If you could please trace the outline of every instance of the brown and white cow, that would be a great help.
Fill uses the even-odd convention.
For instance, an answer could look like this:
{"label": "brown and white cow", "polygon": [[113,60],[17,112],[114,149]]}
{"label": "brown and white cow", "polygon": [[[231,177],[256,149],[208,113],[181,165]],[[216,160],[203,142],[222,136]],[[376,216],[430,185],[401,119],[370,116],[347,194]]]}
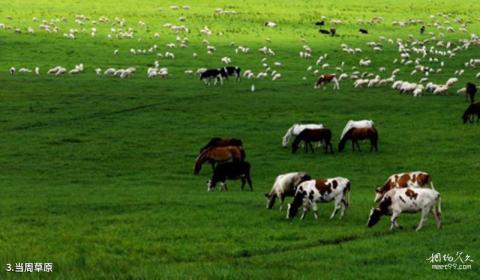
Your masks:
{"label": "brown and white cow", "polygon": [[383,186],[379,187],[375,190],[375,197],[374,202],[378,203],[383,197],[385,193],[394,188],[405,188],[410,187],[417,188],[428,187],[429,182],[433,186],[431,181],[431,177],[428,173],[420,171],[416,171],[414,172],[399,173],[390,176],[384,184]]}
{"label": "brown and white cow", "polygon": [[334,209],[329,219],[333,219],[337,212],[341,210],[340,218],[342,218],[346,209],[349,205],[349,201],[348,197],[350,189],[350,182],[348,179],[341,177],[334,177],[336,178],[322,179],[317,179],[305,181],[298,186],[292,203],[288,205],[287,218],[294,218],[298,212],[298,210],[302,205],[303,209],[302,220],[305,216],[306,212],[310,209],[313,210],[315,219],[318,219],[317,205],[316,202],[327,202],[334,201],[335,205]]}
{"label": "brown and white cow", "polygon": [[379,221],[382,216],[386,215],[391,216],[391,225],[390,230],[400,227],[396,220],[401,213],[416,213],[421,212],[421,219],[416,229],[417,232],[425,225],[428,214],[431,212],[436,220],[437,228],[441,229],[441,202],[440,193],[434,189],[426,188],[416,188],[409,187],[405,188],[394,188],[388,191],[381,200],[378,207],[371,209],[367,226],[372,227]]}
{"label": "brown and white cow", "polygon": [[340,89],[338,80],[335,74],[323,74],[325,75],[321,75],[316,82],[314,87],[315,89],[326,84],[327,83],[333,83],[333,89],[337,89],[338,91],[339,87]]}

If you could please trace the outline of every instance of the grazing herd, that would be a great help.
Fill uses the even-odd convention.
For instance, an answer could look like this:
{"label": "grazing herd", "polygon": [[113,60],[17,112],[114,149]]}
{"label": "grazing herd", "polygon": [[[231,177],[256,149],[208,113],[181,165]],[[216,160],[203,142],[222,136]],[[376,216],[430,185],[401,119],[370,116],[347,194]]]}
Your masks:
{"label": "grazing herd", "polygon": [[[421,212],[421,220],[416,229],[420,230],[426,222],[428,214],[432,213],[437,223],[437,227],[441,228],[441,205],[440,194],[435,190],[429,174],[421,171],[392,174],[382,185],[374,189],[374,200],[375,206],[371,209],[367,223],[368,227],[374,226],[382,216],[391,216],[391,230],[398,228],[397,218],[402,213],[416,213]],[[307,212],[312,211],[315,219],[319,219],[317,203],[333,202],[334,208],[329,218],[332,219],[340,212],[339,216],[341,220],[350,204],[351,181],[345,177],[323,178],[313,178],[306,171],[285,173],[277,176],[270,192],[265,193],[267,209],[272,209],[277,198],[280,202],[280,211],[282,211],[287,197],[293,197],[292,202],[288,204],[286,218],[291,219],[297,216],[298,212],[303,211],[299,219],[304,219]],[[213,191],[218,183],[221,191],[228,191],[226,180],[241,180],[241,191],[247,183],[252,192],[251,165],[245,160],[246,154],[241,139],[214,137],[201,149],[194,165],[194,174],[198,175],[203,163],[208,162],[212,165],[213,173],[207,184],[207,191]],[[313,143],[324,145],[325,153],[329,151],[333,153],[333,148],[331,142],[332,134],[330,129],[326,128],[321,124],[294,124],[287,131],[282,140],[282,146],[287,147],[291,138],[295,137],[292,144],[292,152],[295,153],[302,141],[307,152],[309,147],[313,151]],[[339,145],[339,151],[343,150],[346,141],[351,140],[353,149],[359,149],[358,141],[364,139],[371,139],[371,150],[378,149],[377,145],[378,135],[373,120],[354,121],[350,119],[342,132]]]}

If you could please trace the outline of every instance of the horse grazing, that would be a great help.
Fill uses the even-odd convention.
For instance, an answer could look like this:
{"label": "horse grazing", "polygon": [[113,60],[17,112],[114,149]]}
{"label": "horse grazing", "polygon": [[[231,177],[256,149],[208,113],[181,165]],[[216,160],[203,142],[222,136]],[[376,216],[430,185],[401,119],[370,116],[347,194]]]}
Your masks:
{"label": "horse grazing", "polygon": [[332,82],[333,84],[333,89],[339,89],[339,84],[338,79],[337,79],[335,74],[326,74],[320,76],[315,84],[314,88],[318,88],[323,85],[324,85],[329,82]]}
{"label": "horse grazing", "polygon": [[464,125],[468,121],[471,123],[473,123],[475,114],[477,117],[477,123],[480,119],[480,102],[478,102],[476,103],[470,104],[469,106],[464,113],[462,117],[463,119]]}
{"label": "horse grazing", "polygon": [[210,139],[210,140],[205,146],[200,149],[200,153],[201,153],[205,150],[212,147],[216,147],[235,146],[239,147],[243,146],[243,144],[242,140],[233,138],[226,138],[214,137]]}
{"label": "horse grazing", "polygon": [[243,161],[245,157],[245,153],[241,147],[233,146],[227,146],[225,147],[212,147],[205,150],[197,157],[194,167],[194,175],[198,175],[204,162],[216,163],[236,161]]}
{"label": "horse grazing", "polygon": [[304,129],[315,129],[324,128],[323,124],[293,124],[287,131],[283,138],[282,139],[282,145],[285,149],[287,147],[291,137],[299,135]]}
{"label": "horse grazing", "polygon": [[215,187],[217,183],[221,183],[221,190],[227,190],[226,181],[227,179],[232,180],[241,180],[241,190],[243,190],[247,181],[251,191],[253,191],[252,181],[250,175],[251,164],[246,161],[234,161],[232,162],[228,162],[223,164],[219,164],[214,170],[213,174],[211,178],[207,183],[208,187],[208,191],[212,191]]}
{"label": "horse grazing", "polygon": [[299,144],[302,140],[305,144],[305,152],[308,153],[308,148],[309,146],[313,154],[314,151],[311,142],[320,142],[324,145],[325,153],[327,153],[329,148],[331,153],[333,153],[333,147],[331,143],[332,134],[330,129],[326,128],[322,128],[320,129],[305,129],[297,136],[292,144],[292,153],[294,153],[298,150]]}
{"label": "horse grazing", "polygon": [[468,82],[466,85],[466,94],[467,102],[470,97],[470,103],[473,104],[474,102],[475,97],[477,90],[477,88],[475,84]]}
{"label": "horse grazing", "polygon": [[348,131],[340,141],[338,147],[340,153],[344,150],[346,142],[351,139],[352,143],[352,150],[355,151],[355,144],[360,152],[360,147],[358,141],[368,139],[370,140],[371,146],[370,151],[374,151],[372,150],[378,151],[378,134],[377,130],[373,127],[367,128],[353,128]]}

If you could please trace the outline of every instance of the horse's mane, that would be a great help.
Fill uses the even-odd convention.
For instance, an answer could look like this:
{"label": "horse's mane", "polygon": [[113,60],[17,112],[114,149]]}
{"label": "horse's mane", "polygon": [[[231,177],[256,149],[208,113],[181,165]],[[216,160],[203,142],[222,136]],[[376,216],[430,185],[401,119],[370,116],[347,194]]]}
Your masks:
{"label": "horse's mane", "polygon": [[284,134],[282,141],[283,139],[282,143],[285,147],[288,143],[289,139],[290,136],[291,138],[292,132],[293,130],[296,125],[299,125],[296,123],[292,125],[287,131],[285,135]]}
{"label": "horse's mane", "polygon": [[200,153],[201,153],[207,149],[214,145],[214,143],[221,140],[221,138],[219,137],[214,137],[212,138],[211,138],[209,142],[203,147],[200,149]]}

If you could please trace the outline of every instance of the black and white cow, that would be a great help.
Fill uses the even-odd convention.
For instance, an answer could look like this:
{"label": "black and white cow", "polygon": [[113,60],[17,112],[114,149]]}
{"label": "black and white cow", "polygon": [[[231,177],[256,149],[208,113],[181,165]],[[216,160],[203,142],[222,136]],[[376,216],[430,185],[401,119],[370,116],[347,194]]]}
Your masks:
{"label": "black and white cow", "polygon": [[440,193],[433,189],[425,188],[416,188],[409,187],[405,188],[393,188],[385,194],[376,208],[372,208],[369,216],[368,227],[371,227],[378,223],[381,217],[385,215],[391,216],[391,225],[390,230],[392,230],[399,227],[399,226],[396,220],[401,213],[416,213],[421,212],[421,219],[416,229],[417,232],[423,227],[427,220],[427,216],[431,211],[436,221],[437,227],[441,229],[441,202]]}
{"label": "black and white cow", "polygon": [[317,205],[316,202],[327,202],[334,201],[335,207],[329,219],[333,219],[337,212],[341,209],[340,219],[342,218],[346,209],[349,205],[349,199],[348,199],[350,188],[350,182],[348,179],[341,177],[334,177],[336,178],[310,180],[303,182],[298,186],[292,203],[288,205],[287,218],[294,218],[298,212],[299,207],[303,207],[303,213],[301,217],[302,220],[309,209],[313,210],[315,219],[318,219]]}
{"label": "black and white cow", "polygon": [[253,190],[252,181],[250,176],[250,172],[251,166],[247,161],[233,161],[217,165],[210,180],[207,183],[208,187],[208,191],[212,191],[219,182],[221,185],[221,190],[227,190],[226,181],[227,179],[232,180],[241,180],[241,189],[243,190],[246,182],[248,184],[252,192]]}
{"label": "black and white cow", "polygon": [[210,83],[213,79],[214,82],[214,84],[215,86],[219,80],[222,85],[223,83],[223,78],[226,77],[225,73],[221,68],[217,68],[215,69],[208,69],[204,71],[200,74],[200,80],[202,80],[205,84],[210,85]]}
{"label": "black and white cow", "polygon": [[238,82],[239,78],[240,80],[241,68],[234,66],[227,66],[222,68],[223,74],[225,78],[228,78],[228,76],[234,76]]}

